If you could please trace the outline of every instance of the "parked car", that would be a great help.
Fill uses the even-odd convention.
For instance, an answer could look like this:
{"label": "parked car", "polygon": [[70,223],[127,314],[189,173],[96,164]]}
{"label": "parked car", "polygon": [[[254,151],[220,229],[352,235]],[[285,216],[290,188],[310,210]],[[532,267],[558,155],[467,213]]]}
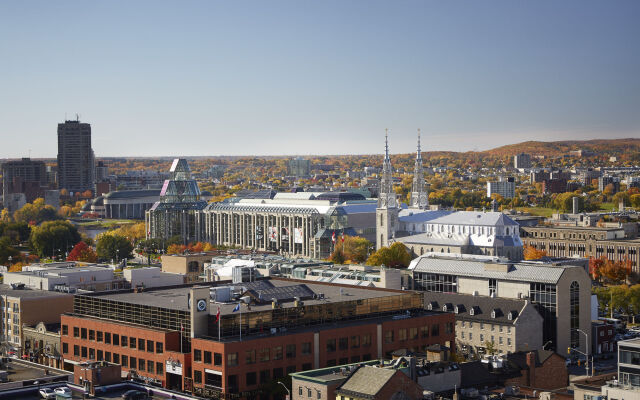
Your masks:
{"label": "parked car", "polygon": [[39,390],[39,392],[40,396],[44,399],[55,399],[56,395],[56,394],[53,389],[47,388],[43,388]]}
{"label": "parked car", "polygon": [[71,395],[72,393],[70,389],[66,386],[62,386],[54,389],[54,391],[57,396],[57,394],[64,395]]}
{"label": "parked car", "polygon": [[122,399],[127,400],[145,400],[149,399],[149,397],[147,393],[143,391],[137,390],[129,390],[122,395]]}

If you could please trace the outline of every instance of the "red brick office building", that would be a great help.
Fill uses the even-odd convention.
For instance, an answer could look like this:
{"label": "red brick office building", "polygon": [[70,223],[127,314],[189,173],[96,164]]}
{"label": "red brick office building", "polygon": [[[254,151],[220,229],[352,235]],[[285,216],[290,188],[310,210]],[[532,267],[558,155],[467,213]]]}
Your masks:
{"label": "red brick office building", "polygon": [[[396,349],[422,350],[431,344],[454,345],[454,316],[450,314],[424,311],[421,293],[281,279],[273,279],[225,286],[184,286],[138,292],[127,290],[116,293],[77,295],[73,312],[62,316],[61,348],[66,367],[87,360],[103,360],[120,364],[124,373],[166,387],[190,392],[203,397],[260,399],[281,398],[265,389],[274,387],[276,381],[292,372],[388,357]],[[220,322],[216,324],[218,307],[220,311]]]}

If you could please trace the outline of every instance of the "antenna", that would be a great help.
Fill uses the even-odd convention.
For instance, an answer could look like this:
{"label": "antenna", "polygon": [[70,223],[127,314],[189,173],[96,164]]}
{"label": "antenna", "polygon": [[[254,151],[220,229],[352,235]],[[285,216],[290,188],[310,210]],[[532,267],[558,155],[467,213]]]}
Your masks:
{"label": "antenna", "polygon": [[80,114],[76,113],[76,122],[79,122],[79,115]]}
{"label": "antenna", "polygon": [[415,157],[419,160],[421,160],[421,131],[419,127],[418,130],[418,138],[417,153],[417,157]]}

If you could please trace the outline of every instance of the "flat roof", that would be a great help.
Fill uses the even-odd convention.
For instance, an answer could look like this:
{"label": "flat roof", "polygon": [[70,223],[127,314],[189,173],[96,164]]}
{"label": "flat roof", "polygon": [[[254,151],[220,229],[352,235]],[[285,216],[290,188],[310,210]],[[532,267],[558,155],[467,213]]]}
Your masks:
{"label": "flat roof", "polygon": [[[212,282],[205,282],[190,286],[184,286],[165,289],[150,289],[136,293],[132,290],[127,292],[109,293],[101,294],[96,292],[93,296],[103,299],[135,304],[151,306],[182,311],[189,311],[188,302],[188,295],[192,287],[223,287],[227,286],[240,287],[245,287],[256,292],[268,289],[258,283],[266,281],[276,288],[280,288],[304,285],[315,294],[322,294],[324,298],[310,299],[303,299],[304,305],[311,305],[332,303],[410,294],[414,292],[389,289],[359,287],[348,285],[341,285],[322,283],[311,281],[282,278],[272,278],[267,280],[260,280],[250,283],[235,284],[227,283],[223,285]],[[229,315],[237,305],[237,301],[226,303],[218,303],[210,301],[209,314],[214,316],[217,312],[217,307],[220,306],[221,315]],[[266,311],[272,308],[269,297],[264,299],[270,302],[259,304],[250,304],[250,311],[246,305],[242,305],[242,313]],[[293,301],[279,303],[283,308],[294,307]]]}
{"label": "flat roof", "polygon": [[52,291],[42,290],[35,290],[27,288],[21,289],[13,289],[10,285],[0,284],[0,296],[18,297],[22,299],[39,298],[52,297],[67,296],[71,294]]}

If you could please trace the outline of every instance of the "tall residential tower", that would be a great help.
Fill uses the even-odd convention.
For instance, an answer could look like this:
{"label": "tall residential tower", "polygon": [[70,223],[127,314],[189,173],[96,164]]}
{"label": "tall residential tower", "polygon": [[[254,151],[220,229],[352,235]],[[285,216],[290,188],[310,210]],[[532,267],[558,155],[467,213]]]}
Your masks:
{"label": "tall residential tower", "polygon": [[80,123],[79,120],[68,120],[63,123],[58,124],[58,185],[60,189],[66,189],[70,192],[82,192],[88,190],[94,190],[94,156],[91,144],[91,126],[87,123]]}

